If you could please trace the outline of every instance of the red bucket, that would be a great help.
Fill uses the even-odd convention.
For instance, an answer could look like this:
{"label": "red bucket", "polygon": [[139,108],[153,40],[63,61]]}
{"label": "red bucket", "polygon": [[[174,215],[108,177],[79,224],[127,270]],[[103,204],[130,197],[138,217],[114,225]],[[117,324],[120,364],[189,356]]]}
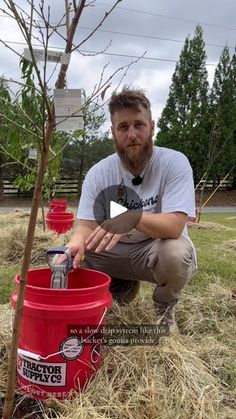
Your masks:
{"label": "red bucket", "polygon": [[188,222],[193,223],[198,223],[199,217],[199,213],[198,209],[195,209],[195,217],[188,217]]}
{"label": "red bucket", "polygon": [[[43,269],[29,270],[22,316],[17,363],[17,379],[18,385],[23,393],[29,394],[36,398],[41,399],[52,397],[59,399],[69,398],[72,390],[80,391],[99,368],[103,358],[103,346],[101,340],[93,339],[96,327],[102,328],[105,323],[105,316],[107,309],[111,307],[112,297],[109,291],[110,277],[102,272],[81,268],[68,274],[68,289],[50,289],[51,271],[48,267]],[[17,300],[17,291],[19,287],[20,275],[16,275],[15,279],[16,289],[12,294],[12,305],[14,310]],[[90,339],[88,343],[81,338],[80,331],[85,331],[85,326],[88,330]],[[82,337],[86,335],[82,332]]]}
{"label": "red bucket", "polygon": [[49,206],[50,208],[50,212],[64,212],[66,210],[67,206],[67,201],[65,199],[61,199],[57,198],[59,199],[54,199],[50,202]]}
{"label": "red bucket", "polygon": [[47,227],[51,230],[55,231],[56,233],[61,234],[66,232],[71,229],[75,220],[74,214],[70,212],[48,212],[46,216],[46,221]]}

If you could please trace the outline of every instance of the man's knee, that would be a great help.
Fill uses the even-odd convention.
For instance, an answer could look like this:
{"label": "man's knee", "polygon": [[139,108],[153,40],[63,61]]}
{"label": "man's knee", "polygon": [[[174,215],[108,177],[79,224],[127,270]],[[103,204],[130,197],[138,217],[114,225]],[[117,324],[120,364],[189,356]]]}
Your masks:
{"label": "man's knee", "polygon": [[170,239],[162,240],[160,244],[159,253],[158,251],[159,256],[159,260],[166,265],[170,266],[172,268],[177,267],[181,264],[185,264],[190,265],[192,261],[192,249],[191,244],[187,240],[183,238],[177,239]]}
{"label": "man's knee", "polygon": [[191,244],[187,239],[181,237],[177,239],[165,239],[154,242],[149,257],[149,263],[153,270],[154,275],[159,269],[159,273],[168,277],[173,277],[187,273],[189,274],[189,270],[191,266],[193,257],[193,250]]}
{"label": "man's knee", "polygon": [[153,276],[157,285],[154,291],[153,298],[155,302],[176,302],[178,300],[186,283],[191,279],[192,273],[193,250],[190,242],[186,239],[181,237],[182,238],[176,239],[161,240],[154,245],[151,256],[153,264],[152,273],[153,271]]}

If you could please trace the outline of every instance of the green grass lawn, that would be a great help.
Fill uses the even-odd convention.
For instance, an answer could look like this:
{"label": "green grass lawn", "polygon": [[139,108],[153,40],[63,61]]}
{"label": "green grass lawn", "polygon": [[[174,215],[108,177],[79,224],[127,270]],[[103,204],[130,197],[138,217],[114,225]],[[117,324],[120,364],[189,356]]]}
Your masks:
{"label": "green grass lawn", "polygon": [[[199,271],[191,283],[198,288],[204,287],[218,278],[223,285],[228,286],[236,286],[236,214],[233,220],[233,214],[204,214],[201,218],[201,222],[215,223],[218,225],[223,226],[221,231],[216,231],[208,229],[203,229],[189,228],[190,235],[195,245],[198,258]],[[235,249],[231,248],[227,242],[232,240],[235,240]],[[225,226],[228,229],[224,229]]]}

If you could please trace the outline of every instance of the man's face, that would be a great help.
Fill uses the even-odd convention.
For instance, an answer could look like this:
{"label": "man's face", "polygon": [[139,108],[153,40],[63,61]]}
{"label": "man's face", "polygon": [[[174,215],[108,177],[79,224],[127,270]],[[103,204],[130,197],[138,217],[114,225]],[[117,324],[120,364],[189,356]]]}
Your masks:
{"label": "man's face", "polygon": [[140,105],[139,112],[129,108],[118,111],[113,115],[111,128],[115,144],[116,150],[124,166],[135,175],[139,174],[144,168],[152,153],[152,138],[154,130],[154,121],[151,120],[150,112]]}

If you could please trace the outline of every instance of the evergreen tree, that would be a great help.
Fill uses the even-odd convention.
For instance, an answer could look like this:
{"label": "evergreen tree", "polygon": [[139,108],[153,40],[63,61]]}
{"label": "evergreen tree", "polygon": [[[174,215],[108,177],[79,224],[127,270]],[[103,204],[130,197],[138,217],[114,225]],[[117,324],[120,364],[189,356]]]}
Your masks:
{"label": "evergreen tree", "polygon": [[211,171],[213,178],[218,180],[226,175],[231,169],[235,163],[236,155],[236,147],[234,139],[234,134],[236,126],[235,120],[236,116],[235,96],[236,92],[235,77],[235,56],[231,62],[229,49],[226,45],[222,52],[217,66],[215,72],[214,79],[210,96],[210,106],[211,124],[212,128],[216,134],[215,137],[217,142],[218,156]]}
{"label": "evergreen tree", "polygon": [[[234,53],[233,57],[232,55],[231,66],[231,77],[232,83],[233,99],[233,103],[235,119],[233,120],[235,121],[233,129],[233,137],[234,153],[233,157],[235,164],[236,162],[236,53]],[[235,189],[236,189],[236,168],[235,166],[232,174],[233,176],[232,188]]]}
{"label": "evergreen tree", "polygon": [[208,92],[209,86],[207,78],[205,45],[203,38],[203,32],[201,27],[197,25],[193,39],[186,38],[184,46],[181,52],[179,60],[172,78],[172,83],[170,87],[170,91],[166,106],[163,111],[158,124],[160,130],[157,135],[157,144],[163,146],[173,148],[182,152],[189,158],[192,166],[195,178],[200,178],[203,174],[208,143],[208,132],[209,128],[208,119]]}

